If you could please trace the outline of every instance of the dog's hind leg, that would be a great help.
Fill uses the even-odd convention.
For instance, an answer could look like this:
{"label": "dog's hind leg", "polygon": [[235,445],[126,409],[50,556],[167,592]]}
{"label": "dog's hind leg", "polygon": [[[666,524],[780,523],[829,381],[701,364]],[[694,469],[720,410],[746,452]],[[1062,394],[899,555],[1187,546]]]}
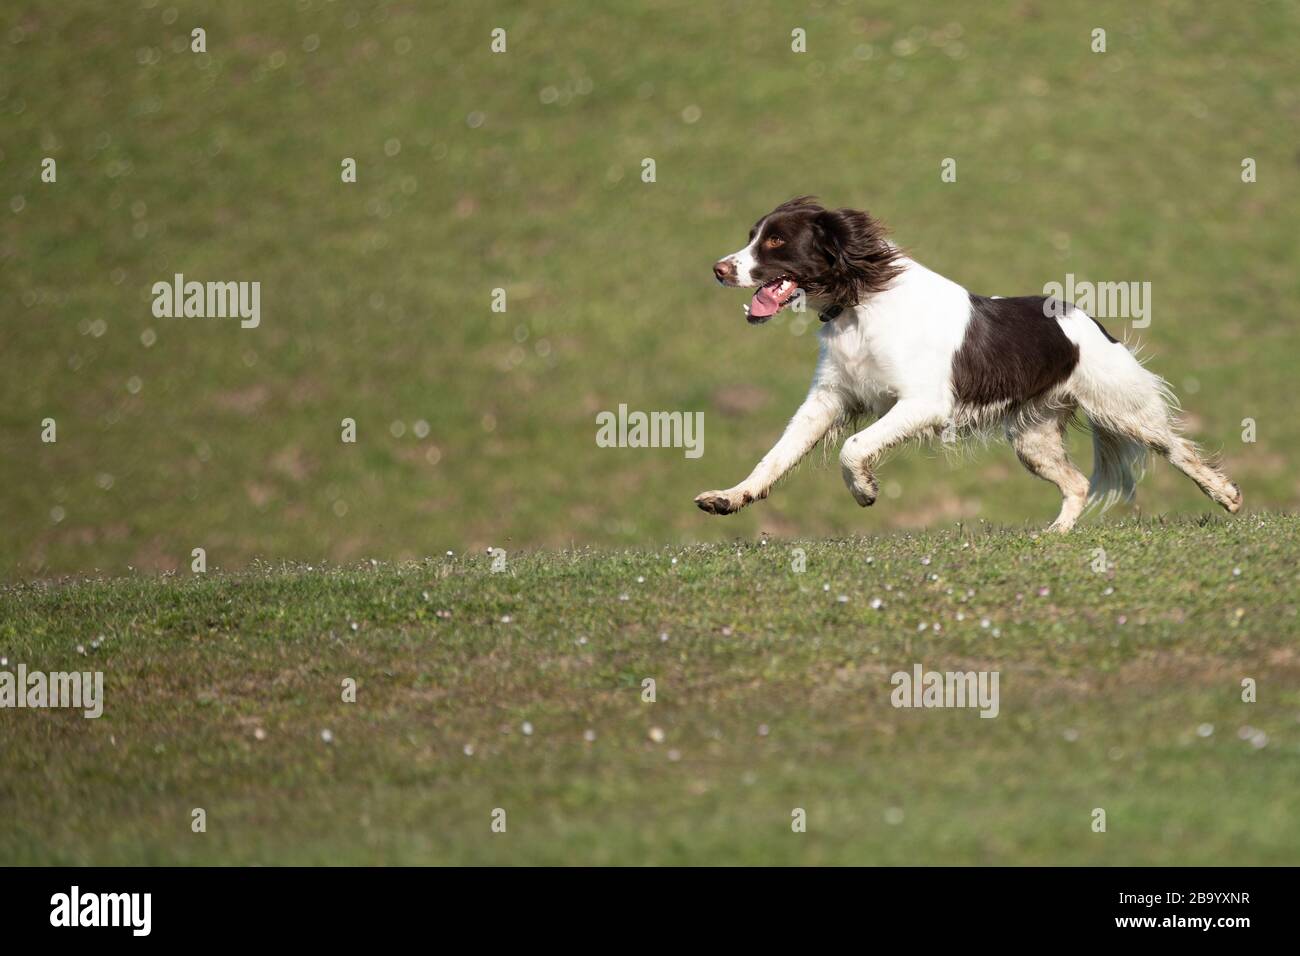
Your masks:
{"label": "dog's hind leg", "polygon": [[1168,460],[1173,465],[1194,481],[1206,495],[1230,513],[1238,513],[1243,500],[1242,491],[1227,476],[1204,460],[1194,443],[1179,433],[1166,416],[1162,407],[1158,416],[1152,415],[1149,421],[1135,420],[1130,423],[1129,433],[1133,440],[1145,445]]}
{"label": "dog's hind leg", "polygon": [[1236,514],[1242,503],[1242,494],[1238,486],[1220,471],[1204,460],[1194,443],[1180,434],[1163,394],[1153,389],[1137,407],[1100,413],[1085,406],[1095,434],[1100,431],[1105,440],[1097,445],[1099,467],[1104,466],[1108,452],[1112,459],[1135,456],[1124,448],[1127,441],[1138,454],[1148,449],[1162,456],[1196,483],[1206,495],[1230,513]]}
{"label": "dog's hind leg", "polygon": [[1056,485],[1064,496],[1061,511],[1049,530],[1065,533],[1071,530],[1086,505],[1090,482],[1069,458],[1065,441],[1066,428],[1073,409],[1053,409],[1043,413],[1045,417],[1025,420],[1012,420],[1007,423],[1007,436],[1022,464],[1033,474]]}
{"label": "dog's hind leg", "polygon": [[1176,434],[1165,454],[1168,460],[1197,484],[1205,494],[1233,515],[1240,509],[1243,497],[1239,487],[1218,470],[1203,460],[1192,442]]}
{"label": "dog's hind leg", "polygon": [[1148,449],[1157,452],[1194,481],[1204,493],[1230,513],[1236,513],[1242,505],[1242,493],[1236,484],[1204,460],[1193,443],[1180,434],[1175,415],[1177,403],[1166,382],[1142,366],[1132,352],[1121,343],[1107,337],[1098,324],[1076,308],[1061,322],[1067,333],[1079,345],[1080,361],[1068,384],[1069,392],[1083,409],[1093,429],[1096,467],[1093,479],[1092,499],[1105,503],[1130,497]]}

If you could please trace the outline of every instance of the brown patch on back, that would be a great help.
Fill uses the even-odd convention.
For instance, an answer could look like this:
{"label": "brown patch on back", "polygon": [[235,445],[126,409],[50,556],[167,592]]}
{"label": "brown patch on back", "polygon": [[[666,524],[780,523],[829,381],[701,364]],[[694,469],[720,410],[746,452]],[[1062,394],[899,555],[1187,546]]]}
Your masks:
{"label": "brown patch on back", "polygon": [[986,406],[1007,403],[1017,405],[1042,395],[1068,378],[1078,363],[1079,349],[1065,334],[1056,318],[1047,309],[1048,296],[1031,296],[993,299],[972,294],[970,319],[963,342],[953,361],[953,388],[958,402],[972,406]]}

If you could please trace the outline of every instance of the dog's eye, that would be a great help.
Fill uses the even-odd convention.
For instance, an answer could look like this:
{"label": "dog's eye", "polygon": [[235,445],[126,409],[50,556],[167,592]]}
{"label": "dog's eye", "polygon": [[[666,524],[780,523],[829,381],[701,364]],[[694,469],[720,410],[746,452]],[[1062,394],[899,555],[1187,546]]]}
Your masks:
{"label": "dog's eye", "polygon": [[763,246],[769,249],[775,249],[784,245],[785,241],[782,237],[775,235],[770,235],[764,239]]}

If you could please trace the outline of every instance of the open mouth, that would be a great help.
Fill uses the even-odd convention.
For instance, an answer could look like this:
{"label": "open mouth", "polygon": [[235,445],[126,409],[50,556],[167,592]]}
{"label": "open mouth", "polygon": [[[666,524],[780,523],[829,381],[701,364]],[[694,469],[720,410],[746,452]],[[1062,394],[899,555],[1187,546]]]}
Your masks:
{"label": "open mouth", "polygon": [[798,286],[794,279],[788,276],[782,276],[763,285],[756,291],[747,307],[748,321],[755,324],[764,322],[788,304],[798,290]]}

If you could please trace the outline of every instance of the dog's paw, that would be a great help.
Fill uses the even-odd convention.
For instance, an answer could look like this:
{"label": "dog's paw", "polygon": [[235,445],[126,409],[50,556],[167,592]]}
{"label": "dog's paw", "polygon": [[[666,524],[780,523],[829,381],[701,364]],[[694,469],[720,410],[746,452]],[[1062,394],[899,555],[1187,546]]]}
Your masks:
{"label": "dog's paw", "polygon": [[850,491],[855,501],[862,507],[870,507],[876,502],[877,496],[874,486],[869,490],[861,488],[856,484],[850,486]]}
{"label": "dog's paw", "polygon": [[878,484],[873,474],[865,474],[845,466],[843,470],[844,481],[855,501],[862,507],[868,507],[874,504],[877,499],[878,491]]}
{"label": "dog's paw", "polygon": [[1231,514],[1237,514],[1243,503],[1243,495],[1238,485],[1230,482],[1231,496],[1223,503],[1223,507]]}
{"label": "dog's paw", "polygon": [[747,493],[738,493],[734,491],[709,491],[696,496],[694,500],[700,509],[710,514],[723,515],[734,513],[753,501],[753,496]]}

